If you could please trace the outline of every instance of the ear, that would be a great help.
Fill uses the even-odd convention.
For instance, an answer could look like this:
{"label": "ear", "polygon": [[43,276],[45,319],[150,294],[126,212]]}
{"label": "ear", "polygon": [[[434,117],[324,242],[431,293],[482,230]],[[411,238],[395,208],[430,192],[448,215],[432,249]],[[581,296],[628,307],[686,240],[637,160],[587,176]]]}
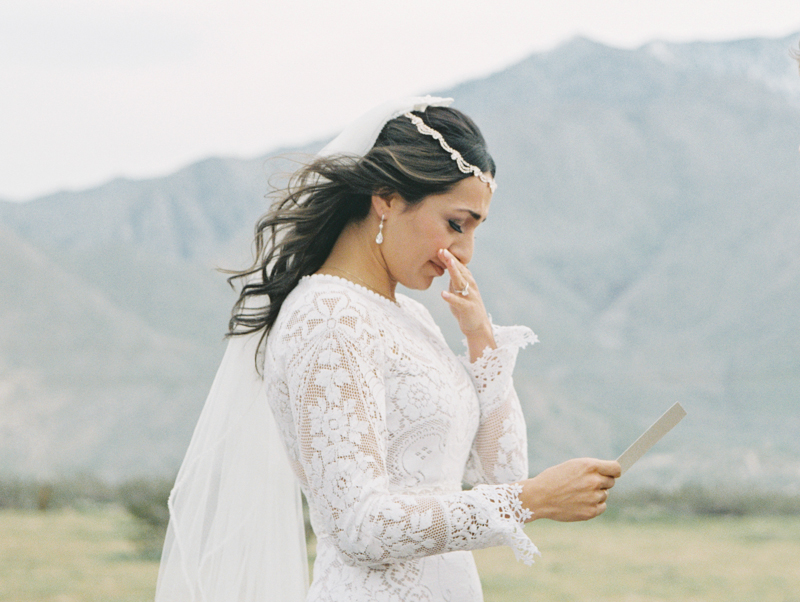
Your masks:
{"label": "ear", "polygon": [[392,207],[398,208],[401,201],[400,195],[395,192],[377,191],[372,194],[371,201],[372,207],[378,216],[384,216],[391,211]]}

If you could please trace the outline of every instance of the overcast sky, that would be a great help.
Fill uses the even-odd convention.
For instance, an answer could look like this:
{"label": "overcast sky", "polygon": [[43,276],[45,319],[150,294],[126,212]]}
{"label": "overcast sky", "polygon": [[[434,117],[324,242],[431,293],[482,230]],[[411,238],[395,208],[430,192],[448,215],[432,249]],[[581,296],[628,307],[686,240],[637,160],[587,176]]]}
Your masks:
{"label": "overcast sky", "polygon": [[548,3],[529,0],[0,0],[0,198],[22,200],[64,188],[83,189],[117,176],[146,177],[167,173],[208,155],[257,156],[280,145],[301,143],[329,135],[370,107],[390,97],[436,91],[462,81],[491,73],[580,34],[613,46],[635,47],[655,39],[674,41],[723,40],[757,36],[780,37],[800,30],[800,0],[552,0]]}

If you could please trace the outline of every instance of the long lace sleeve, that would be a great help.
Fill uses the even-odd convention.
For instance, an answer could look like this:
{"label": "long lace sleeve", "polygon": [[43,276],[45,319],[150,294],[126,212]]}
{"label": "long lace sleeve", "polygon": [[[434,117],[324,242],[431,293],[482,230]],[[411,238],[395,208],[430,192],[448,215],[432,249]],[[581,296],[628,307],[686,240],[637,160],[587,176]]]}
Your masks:
{"label": "long lace sleeve", "polygon": [[519,349],[539,341],[530,329],[521,326],[505,327],[494,326],[494,333],[497,349],[488,349],[473,363],[466,362],[480,401],[480,424],[465,472],[465,481],[471,483],[507,483],[520,480],[528,477],[527,437],[525,423],[519,400],[513,386],[512,374]]}
{"label": "long lace sleeve", "polygon": [[330,537],[346,563],[374,565],[457,550],[464,550],[509,544],[520,559],[530,563],[537,550],[521,529],[521,523],[527,516],[518,499],[518,485],[480,486],[468,491],[431,495],[409,495],[390,491],[387,466],[386,390],[384,384],[385,341],[365,306],[342,294],[332,293],[318,296],[291,317],[284,340],[288,346],[285,369],[288,379],[288,396],[296,432],[297,460],[311,505],[316,509],[318,537]]}

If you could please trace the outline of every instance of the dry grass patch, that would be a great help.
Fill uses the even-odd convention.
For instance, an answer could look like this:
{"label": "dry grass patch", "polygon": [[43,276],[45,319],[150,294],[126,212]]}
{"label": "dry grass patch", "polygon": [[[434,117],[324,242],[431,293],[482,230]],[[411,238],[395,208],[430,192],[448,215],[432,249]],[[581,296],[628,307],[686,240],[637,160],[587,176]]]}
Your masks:
{"label": "dry grass patch", "polygon": [[152,561],[143,560],[129,539],[136,526],[126,511],[115,506],[86,511],[64,510],[46,512],[3,510],[0,514],[0,600],[7,602],[140,602],[153,600],[158,564]]}
{"label": "dry grass patch", "polygon": [[[477,551],[475,555],[484,584],[486,602],[651,602],[670,601],[693,602],[800,602],[800,517],[729,517],[677,518],[657,520],[615,520],[605,516],[587,523],[564,524],[538,520],[526,528],[543,553],[532,568],[518,563],[509,549],[501,548]],[[153,600],[158,564],[144,558],[130,538],[140,526],[126,511],[114,505],[82,511],[62,510],[49,512],[0,510],[0,600],[7,602],[141,602]]]}
{"label": "dry grass patch", "polygon": [[753,518],[691,518],[644,522],[607,521],[602,518],[588,523],[564,524],[543,521],[530,524],[526,529],[544,555],[530,568],[516,562],[511,551],[503,549],[482,550],[475,553],[484,584],[486,602],[537,601],[653,602],[657,601],[748,602],[800,602],[800,517]]}

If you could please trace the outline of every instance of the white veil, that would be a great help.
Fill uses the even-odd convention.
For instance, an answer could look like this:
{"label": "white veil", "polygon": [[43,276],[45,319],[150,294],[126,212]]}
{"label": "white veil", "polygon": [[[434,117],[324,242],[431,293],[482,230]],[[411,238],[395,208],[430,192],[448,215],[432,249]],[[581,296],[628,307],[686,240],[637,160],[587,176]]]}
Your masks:
{"label": "white veil", "polygon": [[[308,584],[308,574],[300,490],[290,466],[265,394],[264,382],[255,369],[255,356],[260,333],[231,338],[194,432],[169,500],[170,520],[164,545],[155,598],[156,602],[299,602],[305,600]],[[408,111],[423,110],[429,106],[448,106],[453,100],[428,96],[407,98],[386,103],[366,113],[320,151],[319,156],[342,154],[362,156],[372,147],[386,122]]]}

